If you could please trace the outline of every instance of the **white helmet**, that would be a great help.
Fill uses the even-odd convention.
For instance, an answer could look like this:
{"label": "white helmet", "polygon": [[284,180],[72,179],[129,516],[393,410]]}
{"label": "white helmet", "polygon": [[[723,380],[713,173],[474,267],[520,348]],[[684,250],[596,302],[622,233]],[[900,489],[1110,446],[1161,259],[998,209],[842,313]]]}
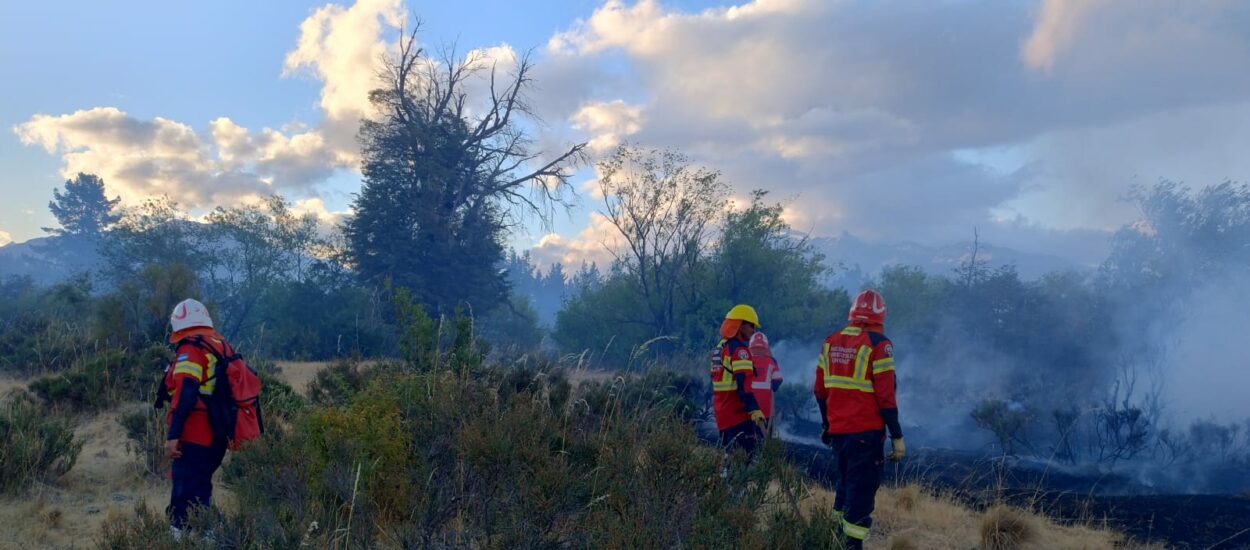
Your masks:
{"label": "white helmet", "polygon": [[177,333],[188,328],[199,327],[213,328],[213,322],[205,306],[200,302],[194,299],[186,299],[178,304],[171,313],[170,320],[173,332]]}

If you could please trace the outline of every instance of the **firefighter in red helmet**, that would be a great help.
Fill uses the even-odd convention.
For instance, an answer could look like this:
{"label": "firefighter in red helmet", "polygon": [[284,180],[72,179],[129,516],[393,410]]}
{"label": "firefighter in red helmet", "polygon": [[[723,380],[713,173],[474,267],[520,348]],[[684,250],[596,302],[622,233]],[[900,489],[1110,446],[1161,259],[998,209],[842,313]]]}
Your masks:
{"label": "firefighter in red helmet", "polygon": [[[895,396],[895,374],[892,342],[884,335],[886,304],[881,294],[873,290],[865,290],[856,297],[850,309],[848,326],[825,339],[818,362],[813,390],[822,414],[823,428],[822,441],[831,446],[835,455],[839,474],[835,502],[835,513],[841,517],[841,528],[849,549],[862,548],[872,523],[871,518],[884,460],[900,461],[905,451]],[[888,432],[892,444],[889,456],[884,455],[883,444]]]}

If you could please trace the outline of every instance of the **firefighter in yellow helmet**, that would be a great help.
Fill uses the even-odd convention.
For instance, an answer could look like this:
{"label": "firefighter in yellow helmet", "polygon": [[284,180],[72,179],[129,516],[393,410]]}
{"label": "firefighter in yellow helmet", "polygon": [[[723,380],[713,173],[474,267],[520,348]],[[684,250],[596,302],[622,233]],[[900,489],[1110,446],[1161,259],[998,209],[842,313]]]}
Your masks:
{"label": "firefighter in yellow helmet", "polygon": [[721,445],[727,453],[739,447],[750,455],[754,453],[757,443],[762,437],[762,428],[766,420],[751,389],[751,382],[755,377],[752,355],[749,348],[749,341],[760,325],[756,311],[750,305],[736,305],[728,312],[720,328],[721,341],[717,349],[712,352],[711,371],[714,411]]}

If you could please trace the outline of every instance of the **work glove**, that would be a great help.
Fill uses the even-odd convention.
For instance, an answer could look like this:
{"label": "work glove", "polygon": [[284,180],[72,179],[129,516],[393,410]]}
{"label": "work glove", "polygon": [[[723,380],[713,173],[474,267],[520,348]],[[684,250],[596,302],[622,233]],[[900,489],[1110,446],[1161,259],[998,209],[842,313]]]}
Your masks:
{"label": "work glove", "polygon": [[900,438],[891,439],[891,446],[892,450],[890,454],[886,457],[889,462],[898,462],[902,460],[905,455],[905,446],[904,439],[900,437]]}
{"label": "work glove", "polygon": [[767,420],[764,414],[760,410],[756,409],[749,412],[751,420],[755,422],[758,427],[762,430],[766,427]]}
{"label": "work glove", "polygon": [[832,434],[828,433],[828,426],[827,422],[822,422],[822,427],[820,439],[823,444],[832,448],[833,438]]}

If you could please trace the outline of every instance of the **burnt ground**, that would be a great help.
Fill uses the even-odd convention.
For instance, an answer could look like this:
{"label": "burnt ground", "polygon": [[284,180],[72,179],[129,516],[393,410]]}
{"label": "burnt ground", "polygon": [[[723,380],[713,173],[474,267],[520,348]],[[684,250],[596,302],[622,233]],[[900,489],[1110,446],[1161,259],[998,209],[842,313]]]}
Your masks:
{"label": "burnt ground", "polygon": [[[884,484],[899,484],[916,482],[949,494],[973,507],[980,508],[993,503],[1004,502],[1037,510],[1061,522],[1088,523],[1121,531],[1140,541],[1164,543],[1175,548],[1250,548],[1250,497],[1228,495],[1180,495],[1150,494],[1150,490],[1127,478],[1079,471],[1056,471],[1023,461],[987,457],[973,453],[924,449],[911,453],[903,465],[887,465]],[[786,453],[794,463],[804,468],[813,479],[829,488],[836,483],[836,472],[830,452],[821,446],[786,442]]]}

